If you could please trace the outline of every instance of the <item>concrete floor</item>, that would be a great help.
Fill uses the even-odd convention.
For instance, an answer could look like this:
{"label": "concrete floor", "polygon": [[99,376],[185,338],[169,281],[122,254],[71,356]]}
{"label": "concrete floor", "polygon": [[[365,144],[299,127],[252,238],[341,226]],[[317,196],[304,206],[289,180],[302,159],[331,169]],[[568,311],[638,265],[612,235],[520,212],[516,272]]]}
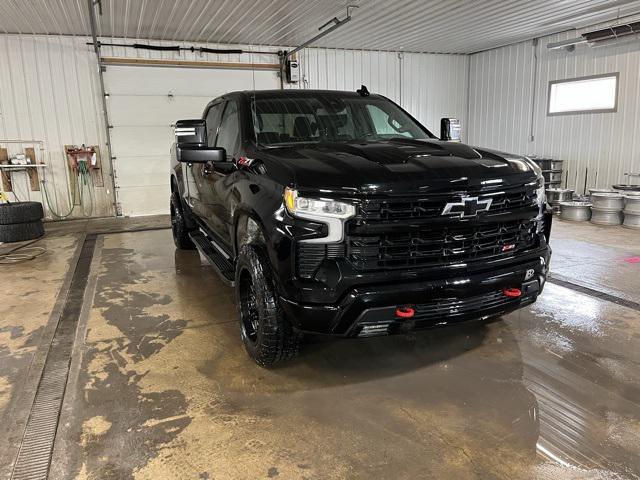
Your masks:
{"label": "concrete floor", "polygon": [[[640,311],[549,283],[537,303],[491,324],[462,326],[398,336],[339,341],[311,340],[298,360],[272,370],[261,369],[249,361],[241,345],[232,292],[194,252],[176,252],[168,230],[99,235],[91,270],[57,436],[50,479],[244,479],[267,478],[300,479],[413,479],[417,478],[594,479],[640,479]],[[39,345],[38,328],[46,330],[47,319],[55,314],[54,301],[63,284],[78,236],[60,230],[46,240],[52,255],[3,271],[7,283],[24,292],[31,276],[40,280],[36,297],[8,297],[0,303],[0,405],[3,423],[24,414],[24,408],[15,409],[17,390]],[[640,232],[557,221],[554,226],[552,271],[556,276],[636,302],[640,302],[640,264],[628,260],[640,254]],[[0,449],[0,478],[6,478],[12,460],[10,448]],[[7,447],[17,446],[20,422],[16,421]]]}

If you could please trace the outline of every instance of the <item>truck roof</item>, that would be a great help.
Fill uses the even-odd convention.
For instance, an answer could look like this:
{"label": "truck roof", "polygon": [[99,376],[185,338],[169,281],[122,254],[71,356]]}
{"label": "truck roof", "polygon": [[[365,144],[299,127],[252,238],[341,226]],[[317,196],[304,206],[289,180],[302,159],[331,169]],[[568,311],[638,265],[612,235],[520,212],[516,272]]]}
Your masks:
{"label": "truck roof", "polygon": [[[249,90],[230,92],[224,96],[236,94],[247,95],[251,96],[255,94],[258,97],[306,97],[320,95],[325,95],[329,94],[341,97],[360,97],[360,95],[355,91],[326,90],[314,89],[276,89],[272,90]],[[371,94],[371,96],[376,97],[380,95]]]}

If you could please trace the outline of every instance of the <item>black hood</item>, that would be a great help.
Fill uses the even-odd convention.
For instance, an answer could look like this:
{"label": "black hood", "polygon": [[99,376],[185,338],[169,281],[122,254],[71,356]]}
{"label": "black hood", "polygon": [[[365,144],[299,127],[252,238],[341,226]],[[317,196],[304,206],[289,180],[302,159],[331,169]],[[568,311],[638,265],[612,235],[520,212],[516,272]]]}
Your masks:
{"label": "black hood", "polygon": [[263,149],[260,156],[268,163],[274,162],[290,171],[289,183],[301,190],[322,190],[339,192],[400,194],[479,187],[486,185],[510,185],[534,180],[537,174],[531,162],[522,157],[489,150],[476,148],[460,143],[431,140],[393,139],[388,141],[309,144]]}

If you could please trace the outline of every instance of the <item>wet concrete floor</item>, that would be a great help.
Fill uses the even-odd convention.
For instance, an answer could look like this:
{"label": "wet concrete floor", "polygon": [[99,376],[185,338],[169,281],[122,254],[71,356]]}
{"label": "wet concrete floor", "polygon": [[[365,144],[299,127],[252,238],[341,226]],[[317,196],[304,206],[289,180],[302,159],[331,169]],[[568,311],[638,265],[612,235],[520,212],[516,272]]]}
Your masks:
{"label": "wet concrete floor", "polygon": [[[268,371],[250,362],[241,345],[232,292],[194,252],[175,252],[169,230],[104,235],[99,237],[82,315],[49,478],[62,479],[413,479],[417,478],[592,479],[640,479],[640,312],[549,283],[538,303],[489,324],[477,324],[389,337],[334,341],[311,339],[298,360]],[[612,246],[603,242],[606,236],[571,224],[557,223],[553,272],[576,279],[589,279],[595,263],[581,262],[576,251],[601,252],[612,265],[625,271],[624,279],[600,266],[610,292],[640,301],[637,289],[640,265],[625,260],[640,255],[639,233],[623,231]],[[575,266],[559,257],[562,251],[574,258]]]}
{"label": "wet concrete floor", "polygon": [[[9,478],[12,463],[17,452],[46,354],[57,321],[55,309],[62,307],[56,301],[75,260],[74,255],[82,237],[76,233],[41,239],[36,245],[47,249],[45,254],[31,261],[10,265],[0,265],[0,385],[0,479]],[[3,245],[0,249],[0,253],[14,247]]]}

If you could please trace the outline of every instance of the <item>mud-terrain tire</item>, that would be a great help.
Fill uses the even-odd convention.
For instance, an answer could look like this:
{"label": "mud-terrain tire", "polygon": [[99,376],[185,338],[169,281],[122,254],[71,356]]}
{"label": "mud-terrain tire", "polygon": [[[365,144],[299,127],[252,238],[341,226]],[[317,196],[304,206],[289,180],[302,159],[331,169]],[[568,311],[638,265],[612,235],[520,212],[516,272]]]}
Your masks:
{"label": "mud-terrain tire", "polygon": [[2,204],[0,204],[0,225],[8,225],[26,223],[37,222],[43,218],[43,208],[41,203],[29,201],[30,202],[17,202]]}
{"label": "mud-terrain tire", "polygon": [[44,228],[41,220],[23,223],[17,223],[9,225],[4,225],[0,224],[0,242],[9,243],[30,240],[38,238],[44,235]]}
{"label": "mud-terrain tire", "polygon": [[195,248],[195,246],[189,236],[189,230],[184,212],[182,203],[177,193],[173,192],[171,195],[170,204],[171,222],[171,226],[174,242],[177,248],[184,250],[191,250]]}
{"label": "mud-terrain tire", "polygon": [[246,350],[250,357],[260,366],[268,367],[283,361],[291,360],[297,356],[302,342],[302,335],[294,330],[282,311],[275,288],[269,260],[263,247],[255,244],[249,244],[241,247],[236,263],[235,281],[236,303],[240,320],[241,336]]}

